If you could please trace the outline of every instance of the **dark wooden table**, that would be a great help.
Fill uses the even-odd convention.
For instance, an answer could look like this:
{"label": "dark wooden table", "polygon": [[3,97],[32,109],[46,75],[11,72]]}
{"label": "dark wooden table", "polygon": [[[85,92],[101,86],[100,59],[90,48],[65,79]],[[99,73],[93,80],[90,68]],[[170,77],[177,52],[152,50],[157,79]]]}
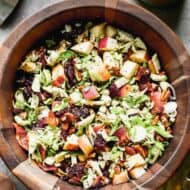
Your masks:
{"label": "dark wooden table", "polygon": [[[179,0],[179,5],[173,7],[165,8],[160,9],[147,6],[139,1],[137,0],[128,0],[128,2],[140,5],[149,10],[155,14],[160,18],[167,24],[169,25],[171,29],[175,31],[179,37],[180,37],[188,51],[190,52],[190,0]],[[21,0],[14,12],[13,12],[9,18],[4,24],[4,25],[0,27],[0,45],[4,41],[7,36],[16,25],[25,18],[29,16],[37,11],[42,8],[51,4],[60,1],[58,0]],[[190,152],[186,157],[179,169],[175,172],[174,176],[160,189],[162,190],[190,190],[190,182],[186,182],[186,177],[190,169]],[[13,180],[16,185],[17,190],[27,190],[27,188],[12,175],[7,168],[0,158],[0,172],[7,174]]]}

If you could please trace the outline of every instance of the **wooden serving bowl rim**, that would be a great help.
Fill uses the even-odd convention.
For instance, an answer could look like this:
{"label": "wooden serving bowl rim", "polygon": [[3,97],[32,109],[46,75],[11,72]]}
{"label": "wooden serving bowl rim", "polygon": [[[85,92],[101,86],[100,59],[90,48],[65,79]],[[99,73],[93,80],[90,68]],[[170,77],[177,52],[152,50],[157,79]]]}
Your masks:
{"label": "wooden serving bowl rim", "polygon": [[[137,180],[132,182],[133,184],[131,187],[124,184],[112,187],[110,186],[102,188],[105,189],[114,189],[118,188],[125,189],[129,188],[134,189],[139,189],[138,181],[143,188],[148,189],[156,189],[166,181],[174,172],[180,164],[188,151],[190,147],[190,141],[187,140],[190,138],[190,77],[190,71],[188,63],[190,63],[190,58],[185,48],[180,40],[172,30],[159,19],[151,13],[144,9],[136,5],[130,4],[123,0],[109,0],[105,1],[97,0],[81,0],[77,1],[73,0],[67,0],[65,1],[61,1],[44,8],[33,15],[26,19],[13,30],[5,41],[0,48],[0,86],[3,82],[3,74],[8,63],[9,58],[22,38],[29,32],[39,25],[47,20],[52,17],[68,10],[72,10],[87,7],[85,8],[95,7],[104,8],[105,10],[110,9],[119,12],[126,13],[138,19],[142,22],[146,23],[147,27],[151,27],[157,34],[161,36],[166,43],[170,45],[171,50],[175,52],[179,55],[178,62],[182,65],[183,71],[183,76],[179,80],[180,82],[183,81],[186,87],[187,97],[188,97],[186,107],[187,105],[187,115],[183,126],[185,133],[181,137],[178,148],[177,146],[174,154],[172,154],[170,159],[162,166],[154,164],[154,175],[151,176],[151,172],[148,174],[150,178],[145,181]],[[20,172],[24,167],[29,168],[28,163],[23,166],[18,166],[22,159],[18,160],[17,156],[11,150],[10,144],[7,139],[9,135],[9,129],[11,128],[6,129],[3,127],[2,122],[4,119],[1,114],[1,109],[0,111],[1,130],[0,135],[0,152],[3,159],[12,172],[18,177],[28,186],[34,189],[36,181],[30,180]],[[60,180],[56,181],[58,179],[52,178],[57,182],[52,189],[63,188],[63,184]],[[72,188],[80,189],[80,188],[68,185],[64,182],[64,189],[74,189]],[[158,172],[155,172],[155,168],[157,168]],[[1,89],[1,93],[4,91]],[[43,188],[43,183],[41,187]],[[19,168],[19,171],[16,169]]]}

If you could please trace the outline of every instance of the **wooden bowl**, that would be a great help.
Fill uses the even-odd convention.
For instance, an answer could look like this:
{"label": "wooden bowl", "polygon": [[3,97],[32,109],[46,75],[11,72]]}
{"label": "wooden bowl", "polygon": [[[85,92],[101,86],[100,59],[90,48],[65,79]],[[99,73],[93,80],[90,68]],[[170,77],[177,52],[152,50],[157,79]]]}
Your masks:
{"label": "wooden bowl", "polygon": [[31,189],[42,190],[63,189],[61,190],[80,189],[82,188],[74,186],[62,181],[56,177],[46,173],[39,169],[35,164],[28,161],[26,153],[21,149],[16,140],[15,136],[15,132],[12,126],[12,116],[11,109],[13,90],[13,85],[15,77],[15,73],[19,63],[29,49],[39,40],[47,34],[60,27],[67,22],[78,19],[95,19],[100,18],[107,22],[122,28],[142,37],[151,49],[158,52],[163,66],[167,73],[171,82],[176,90],[178,107],[178,114],[176,122],[174,126],[174,137],[163,155],[158,162],[149,168],[146,174],[139,179],[127,183],[114,186],[109,185],[101,189],[110,190],[121,189],[119,190],[136,189],[143,187],[146,189],[156,189],[170,177],[182,161],[190,146],[190,65],[190,57],[179,39],[169,28],[156,17],[142,8],[129,4],[123,0],[106,1],[98,0],[81,0],[79,1],[73,0],[62,1],[44,9],[22,22],[9,36],[0,49],[0,121],[1,125],[0,142],[0,152],[2,157],[12,172]]}

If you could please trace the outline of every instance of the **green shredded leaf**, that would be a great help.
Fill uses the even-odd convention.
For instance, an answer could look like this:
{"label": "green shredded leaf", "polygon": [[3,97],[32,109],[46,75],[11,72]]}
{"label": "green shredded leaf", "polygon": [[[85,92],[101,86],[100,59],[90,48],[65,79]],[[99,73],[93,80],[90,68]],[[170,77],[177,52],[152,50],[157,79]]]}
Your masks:
{"label": "green shredded leaf", "polygon": [[27,105],[27,103],[25,99],[22,91],[21,90],[17,90],[15,94],[15,100],[14,105],[13,103],[14,108],[20,109],[24,109]]}
{"label": "green shredded leaf", "polygon": [[40,129],[33,131],[31,131],[28,133],[29,137],[29,153],[32,154],[33,154],[35,150],[36,150],[39,145],[44,145],[48,151],[50,153],[47,155],[51,155],[56,153],[56,152],[59,148],[61,144],[61,134],[60,136],[61,130],[58,128],[48,126],[44,129]]}
{"label": "green shredded leaf", "polygon": [[54,104],[56,105],[52,107],[52,111],[54,112],[62,110],[67,107],[68,107],[69,103],[68,105],[68,99],[64,98],[61,102],[61,104]]}
{"label": "green shredded leaf", "polygon": [[46,69],[43,69],[41,73],[40,74],[40,81],[42,85],[46,86],[50,85],[52,80],[50,70]]}
{"label": "green shredded leaf", "polygon": [[75,55],[75,53],[74,52],[70,50],[67,50],[61,53],[60,54],[58,59],[61,61],[65,61],[64,62],[74,57]]}

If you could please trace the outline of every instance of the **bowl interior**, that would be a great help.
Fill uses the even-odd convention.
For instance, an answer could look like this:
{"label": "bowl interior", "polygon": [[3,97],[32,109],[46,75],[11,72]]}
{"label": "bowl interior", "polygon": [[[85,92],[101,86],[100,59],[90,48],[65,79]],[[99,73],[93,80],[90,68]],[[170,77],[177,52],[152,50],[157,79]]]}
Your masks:
{"label": "bowl interior", "polygon": [[[104,188],[105,189],[131,188],[136,187],[135,183],[139,185],[143,184],[147,187],[153,187],[155,188],[165,181],[170,176],[174,162],[174,156],[176,156],[177,152],[180,147],[187,129],[187,118],[183,116],[188,114],[188,97],[187,84],[185,80],[179,80],[184,74],[184,69],[180,59],[183,54],[184,49],[179,47],[175,40],[171,41],[176,37],[167,30],[154,26],[159,22],[154,20],[148,22],[146,17],[143,17],[143,10],[139,10],[142,12],[141,18],[136,12],[126,8],[125,12],[121,10],[116,10],[111,8],[97,7],[83,7],[67,10],[54,15],[36,24],[32,24],[28,28],[29,23],[26,23],[27,31],[24,31],[24,25],[17,29],[17,35],[19,31],[23,34],[18,37],[14,32],[5,44],[10,50],[9,55],[4,65],[0,83],[1,87],[0,100],[1,105],[0,109],[2,124],[4,133],[3,134],[12,151],[10,156],[14,157],[12,164],[7,163],[11,169],[26,159],[26,154],[20,147],[16,141],[14,133],[14,130],[6,130],[12,128],[12,119],[11,106],[14,87],[15,73],[16,69],[26,53],[40,40],[48,34],[56,29],[61,28],[64,24],[77,19],[84,19],[93,20],[100,19],[123,29],[141,37],[146,43],[150,49],[158,53],[164,69],[169,77],[170,81],[174,86],[176,91],[178,107],[178,114],[176,122],[173,127],[174,137],[162,157],[158,161],[158,162],[149,168],[147,173],[142,177],[134,182],[123,184],[116,186],[109,185]],[[160,175],[160,181],[156,185],[154,180],[159,173]],[[168,32],[164,34],[165,30]]]}

